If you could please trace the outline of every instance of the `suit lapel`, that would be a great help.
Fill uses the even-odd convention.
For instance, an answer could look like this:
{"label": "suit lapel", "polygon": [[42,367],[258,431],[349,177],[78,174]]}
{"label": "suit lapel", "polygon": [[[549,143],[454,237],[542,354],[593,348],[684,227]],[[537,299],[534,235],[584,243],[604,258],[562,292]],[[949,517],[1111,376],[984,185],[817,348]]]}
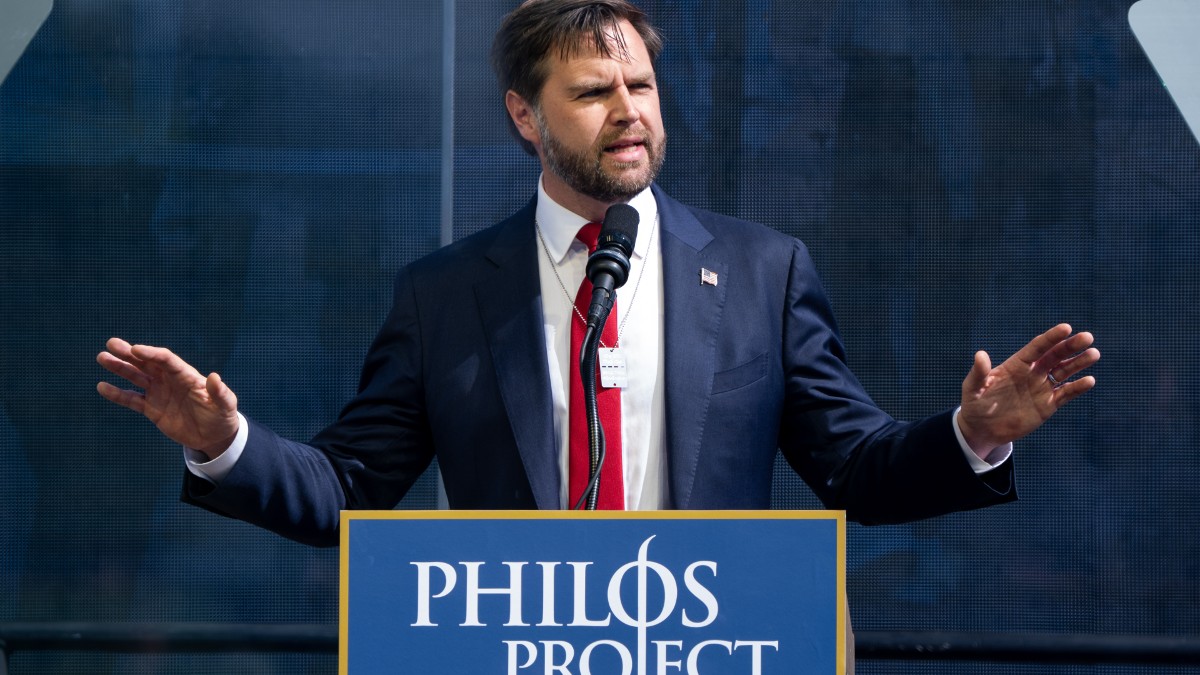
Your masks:
{"label": "suit lapel", "polygon": [[559,509],[559,466],[556,444],[553,437],[552,406],[547,368],[536,246],[533,221],[534,206],[532,202],[502,225],[495,241],[485,256],[495,267],[491,276],[475,286],[475,295],[504,404],[538,509]]}
{"label": "suit lapel", "polygon": [[[714,237],[687,208],[668,197],[656,186],[655,191],[660,213],[664,298],[664,335],[666,431],[671,507],[683,509],[689,506],[700,456],[709,398],[713,382],[716,346],[729,279],[725,263],[715,257],[710,243]],[[716,283],[701,283],[701,270],[716,272]]]}
{"label": "suit lapel", "polygon": [[[660,214],[664,296],[664,343],[667,453],[671,508],[688,508],[696,476],[714,372],[716,344],[726,296],[727,268],[708,248],[714,237],[687,208],[654,187]],[[538,509],[559,509],[560,478],[557,445],[553,437],[552,406],[546,362],[535,234],[533,224],[533,202],[505,222],[486,256],[495,267],[492,275],[474,287],[476,298],[505,407]],[[701,269],[716,273],[718,284],[701,284]]]}

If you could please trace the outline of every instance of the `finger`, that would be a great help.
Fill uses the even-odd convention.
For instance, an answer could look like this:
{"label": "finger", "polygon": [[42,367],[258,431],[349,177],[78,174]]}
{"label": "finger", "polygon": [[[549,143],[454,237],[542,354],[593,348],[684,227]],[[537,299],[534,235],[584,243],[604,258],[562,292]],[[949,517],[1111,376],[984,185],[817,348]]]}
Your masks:
{"label": "finger", "polygon": [[1082,352],[1064,360],[1048,370],[1048,374],[1055,380],[1064,381],[1079,373],[1098,362],[1100,355],[1100,351],[1092,347]]}
{"label": "finger", "polygon": [[1070,324],[1062,323],[1050,329],[1044,333],[1036,337],[1018,351],[1014,357],[1033,367],[1045,354],[1065,340],[1070,335],[1072,330]]}
{"label": "finger", "polygon": [[137,358],[132,351],[132,345],[128,342],[120,338],[112,337],[106,343],[106,349],[112,354],[118,358],[140,367],[143,363],[142,359]]}
{"label": "finger", "polygon": [[97,355],[97,362],[108,371],[128,381],[134,385],[145,389],[150,379],[142,370],[130,363],[108,352],[102,352]]}
{"label": "finger", "polygon": [[107,382],[101,382],[97,384],[97,392],[107,400],[139,413],[145,414],[145,399],[143,395],[135,391],[121,389]]}
{"label": "finger", "polygon": [[1077,380],[1066,383],[1055,389],[1054,394],[1054,401],[1056,409],[1061,407],[1094,387],[1096,383],[1095,377],[1087,376]]}
{"label": "finger", "polygon": [[204,379],[197,370],[170,350],[165,348],[145,345],[132,345],[131,354],[145,363],[145,369],[157,375],[178,376],[200,379]]}
{"label": "finger", "polygon": [[1090,347],[1094,340],[1091,332],[1080,332],[1060,342],[1044,354],[1034,366],[1034,371],[1047,371],[1057,367]]}
{"label": "finger", "polygon": [[977,391],[985,386],[988,376],[992,369],[990,358],[986,351],[980,350],[975,353],[972,367],[963,383],[963,392],[973,392]]}
{"label": "finger", "polygon": [[123,358],[130,356],[131,346],[129,342],[117,337],[113,337],[106,341],[106,348],[111,352]]}
{"label": "finger", "polygon": [[206,381],[206,389],[211,400],[216,404],[218,408],[224,412],[236,412],[237,399],[231,389],[226,385],[222,381],[219,374],[214,372],[209,375]]}

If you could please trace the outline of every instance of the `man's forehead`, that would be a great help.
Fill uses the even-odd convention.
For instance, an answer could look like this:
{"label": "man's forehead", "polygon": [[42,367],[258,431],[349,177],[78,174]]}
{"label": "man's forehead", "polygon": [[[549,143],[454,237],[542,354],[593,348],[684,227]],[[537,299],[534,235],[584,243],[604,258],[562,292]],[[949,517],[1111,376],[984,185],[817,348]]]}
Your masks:
{"label": "man's forehead", "polygon": [[551,48],[551,53],[557,55],[559,61],[568,62],[573,60],[597,58],[617,60],[626,63],[633,63],[638,46],[645,51],[639,35],[626,20],[601,26],[599,31],[604,39],[598,40],[598,35],[591,31],[578,31],[564,38]]}
{"label": "man's forehead", "polygon": [[554,80],[558,86],[573,90],[577,90],[608,86],[617,78],[630,83],[654,81],[656,76],[652,64],[647,61],[641,61],[631,56],[624,58],[615,55],[611,58],[600,57],[597,53],[590,56],[580,56],[567,60],[561,60],[551,65],[548,80]]}

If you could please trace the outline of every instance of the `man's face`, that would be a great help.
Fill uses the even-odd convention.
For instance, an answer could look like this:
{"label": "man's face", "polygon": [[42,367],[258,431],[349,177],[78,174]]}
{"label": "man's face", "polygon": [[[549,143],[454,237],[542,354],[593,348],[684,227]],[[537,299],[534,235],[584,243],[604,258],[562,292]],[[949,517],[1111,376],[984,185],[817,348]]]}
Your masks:
{"label": "man's face", "polygon": [[625,201],[651,185],[664,160],[665,143],[653,66],[643,41],[629,22],[620,22],[620,27],[626,44],[629,60],[602,57],[589,49],[565,61],[552,52],[539,104],[529,108],[524,120],[513,117],[522,133],[536,148],[544,169],[544,183],[550,196],[571,209],[574,198],[583,197],[605,204]]}

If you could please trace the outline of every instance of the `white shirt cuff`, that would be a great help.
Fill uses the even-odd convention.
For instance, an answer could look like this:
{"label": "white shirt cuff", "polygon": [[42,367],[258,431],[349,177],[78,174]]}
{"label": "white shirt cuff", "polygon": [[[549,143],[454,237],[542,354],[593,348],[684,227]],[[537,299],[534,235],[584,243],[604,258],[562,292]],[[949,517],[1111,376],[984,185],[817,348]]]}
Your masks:
{"label": "white shirt cuff", "polygon": [[977,475],[986,473],[1002,465],[1012,456],[1013,446],[1011,442],[993,449],[986,461],[982,459],[971,449],[961,431],[959,424],[959,415],[961,411],[961,406],[954,413],[952,420],[953,430],[969,464]]}
{"label": "white shirt cuff", "polygon": [[232,469],[240,457],[245,447],[248,437],[248,423],[242,414],[238,411],[239,428],[233,442],[223,453],[213,460],[209,461],[205,455],[191,448],[184,447],[185,466],[192,474],[216,484],[220,482]]}

